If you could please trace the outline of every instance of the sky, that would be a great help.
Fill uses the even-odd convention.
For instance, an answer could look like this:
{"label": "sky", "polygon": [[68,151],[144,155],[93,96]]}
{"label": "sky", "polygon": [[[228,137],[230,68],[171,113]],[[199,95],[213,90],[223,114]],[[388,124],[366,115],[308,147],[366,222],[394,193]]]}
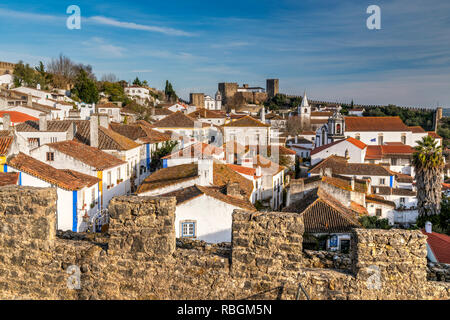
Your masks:
{"label": "sky", "polygon": [[[305,89],[310,99],[361,104],[392,104],[423,107],[450,106],[450,0],[393,0],[383,1],[369,0],[240,0],[216,1],[212,0],[132,1],[89,1],[71,0],[11,1],[5,0],[0,3],[0,28],[1,32],[0,61],[16,62],[22,60],[35,66],[40,61],[47,63],[62,53],[78,63],[91,64],[98,78],[105,74],[113,73],[120,79],[131,81],[136,77],[147,80],[152,87],[163,89],[166,80],[171,81],[179,96],[187,100],[190,92],[202,92],[213,95],[219,82],[236,82],[265,87],[265,78],[280,78],[280,92],[302,95]],[[379,5],[381,12],[381,30],[369,30],[365,22],[371,14],[366,12],[369,5]],[[81,29],[67,29],[67,7],[77,5],[81,11]]]}

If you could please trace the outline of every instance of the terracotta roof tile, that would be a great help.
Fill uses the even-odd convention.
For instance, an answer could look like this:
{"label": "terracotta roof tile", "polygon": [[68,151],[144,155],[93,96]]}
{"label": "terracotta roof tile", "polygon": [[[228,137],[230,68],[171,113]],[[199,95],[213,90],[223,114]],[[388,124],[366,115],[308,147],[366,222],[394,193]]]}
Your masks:
{"label": "terracotta roof tile", "polygon": [[214,111],[203,108],[200,108],[195,111],[188,114],[188,116],[189,116],[195,119],[196,118],[208,119],[212,118],[219,119],[226,118],[226,116],[224,114]]}
{"label": "terracotta roof tile", "polygon": [[246,115],[246,116],[240,118],[236,120],[234,120],[222,126],[225,127],[270,127],[270,125],[260,122],[262,121],[257,120],[250,116]]}
{"label": "terracotta roof tile", "polygon": [[64,170],[59,170],[45,163],[35,159],[22,153],[19,153],[7,161],[9,166],[16,169],[36,177],[49,183],[56,185],[61,188],[67,190],[80,190],[91,185],[93,177],[89,176],[89,178],[85,177],[79,172],[77,178],[74,174],[69,173]]}
{"label": "terracotta roof tile", "polygon": [[427,241],[428,244],[439,263],[443,263],[450,264],[450,236],[434,232],[430,233],[426,233],[423,229],[422,233],[428,236]]}
{"label": "terracotta roof tile", "polygon": [[428,135],[436,139],[442,139],[442,137],[437,134],[438,133],[431,131],[426,132],[428,133]]}
{"label": "terracotta roof tile", "polygon": [[49,147],[67,155],[84,163],[98,170],[103,170],[118,166],[127,163],[121,160],[116,157],[98,149],[98,148],[91,147],[76,141],[68,141],[57,142],[48,144]]}
{"label": "terracotta roof tile", "polygon": [[19,177],[19,173],[17,172],[10,172],[6,173],[0,172],[0,187],[11,185],[17,185],[18,183]]}
{"label": "terracotta roof tile", "polygon": [[352,229],[361,227],[358,218],[360,214],[360,208],[356,211],[344,206],[330,195],[320,190],[320,187],[316,192],[312,192],[305,197],[302,201],[297,202],[290,206],[283,209],[284,212],[297,212],[303,215],[305,229],[305,233],[311,234],[316,233],[346,233],[351,232]]}
{"label": "terracotta roof tile", "polygon": [[1,111],[0,113],[0,117],[3,118],[4,116],[4,114],[9,114],[11,122],[17,124],[17,123],[21,123],[29,120],[34,121],[38,120],[39,119],[31,116],[30,116],[27,114],[15,111]]}
{"label": "terracotta roof tile", "polygon": [[345,130],[350,132],[379,131],[404,131],[406,132],[411,131],[411,128],[407,127],[399,117],[345,117]]}
{"label": "terracotta roof tile", "polygon": [[200,122],[186,115],[180,111],[178,111],[154,123],[153,126],[156,128],[194,128],[209,127],[209,125],[205,123]]}
{"label": "terracotta roof tile", "polygon": [[0,136],[0,156],[7,156],[14,139],[12,136]]}
{"label": "terracotta roof tile", "polygon": [[178,151],[172,153],[162,158],[163,159],[168,159],[185,158],[185,157],[194,159],[195,158],[202,158],[210,156],[219,156],[223,153],[223,149],[206,143],[198,142]]}
{"label": "terracotta roof tile", "polygon": [[378,164],[358,163],[348,163],[345,158],[332,155],[318,163],[313,168],[309,170],[309,173],[315,174],[319,174],[322,170],[326,168],[330,168],[334,174],[343,175],[353,175],[376,176],[392,176],[396,174],[382,166]]}
{"label": "terracotta roof tile", "polygon": [[409,126],[410,130],[411,128],[412,133],[425,133],[425,130],[420,126]]}

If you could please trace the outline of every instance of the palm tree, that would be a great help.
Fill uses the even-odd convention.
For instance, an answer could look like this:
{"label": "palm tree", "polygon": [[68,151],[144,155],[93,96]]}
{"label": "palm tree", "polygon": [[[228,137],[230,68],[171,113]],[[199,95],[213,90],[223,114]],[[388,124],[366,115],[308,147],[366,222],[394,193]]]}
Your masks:
{"label": "palm tree", "polygon": [[442,153],[442,147],[437,145],[437,141],[429,135],[421,139],[415,149],[413,156],[413,162],[416,172],[417,193],[418,203],[419,217],[424,217],[439,214],[440,210],[441,200],[442,176],[443,169],[445,162]]}

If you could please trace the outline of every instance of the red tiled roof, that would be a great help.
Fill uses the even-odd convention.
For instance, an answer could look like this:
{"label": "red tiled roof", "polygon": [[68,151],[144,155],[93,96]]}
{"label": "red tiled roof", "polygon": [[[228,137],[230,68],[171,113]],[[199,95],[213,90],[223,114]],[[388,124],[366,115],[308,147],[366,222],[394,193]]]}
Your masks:
{"label": "red tiled roof", "polygon": [[256,170],[255,168],[247,167],[242,166],[233,164],[226,164],[228,167],[237,172],[242,174],[254,177],[256,177]]}
{"label": "red tiled roof", "polygon": [[14,138],[11,136],[0,136],[0,156],[5,156],[8,154],[9,150]]}
{"label": "red tiled roof", "polygon": [[9,185],[17,185],[19,177],[19,173],[17,172],[13,172],[5,173],[1,172],[0,175],[0,185],[1,187]]}
{"label": "red tiled roof", "polygon": [[353,144],[358,147],[358,148],[363,149],[366,147],[367,147],[367,145],[361,141],[356,139],[352,137],[350,137],[345,140]]}
{"label": "red tiled roof", "polygon": [[260,122],[262,121],[257,120],[250,116],[246,115],[246,116],[240,118],[236,120],[234,120],[222,126],[225,127],[270,127],[270,125]]}
{"label": "red tiled roof", "polygon": [[101,108],[116,108],[120,109],[122,108],[117,105],[111,102],[103,104],[101,104],[96,106],[97,110],[99,110]]}
{"label": "red tiled roof", "polygon": [[450,236],[434,232],[430,233],[426,233],[425,230],[422,230],[422,233],[428,236],[427,241],[429,246],[439,263],[445,263],[450,264]]}
{"label": "red tiled roof", "polygon": [[375,145],[369,145],[367,148],[365,159],[371,160],[372,159],[381,159],[386,156],[391,155],[413,155],[414,150],[411,146],[402,144],[397,144]]}
{"label": "red tiled roof", "polygon": [[344,140],[338,140],[334,142],[324,145],[321,146],[316,148],[311,151],[311,155],[313,155],[330,147],[342,142],[346,141],[351,143],[357,147],[361,149],[363,149],[368,146],[367,145],[359,140],[350,137]]}
{"label": "red tiled roof", "polygon": [[442,139],[442,137],[437,134],[438,133],[431,131],[426,132],[428,133],[428,136],[430,136],[436,139]]}
{"label": "red tiled roof", "polygon": [[350,117],[346,116],[345,119],[345,123],[346,131],[352,132],[375,131],[373,132],[382,131],[411,131],[411,128],[407,127],[403,122],[400,117],[396,116],[397,117]]}
{"label": "red tiled roof", "polygon": [[420,126],[409,126],[410,130],[411,128],[412,133],[425,133],[425,130]]}
{"label": "red tiled roof", "polygon": [[47,164],[22,153],[20,153],[7,161],[9,166],[38,178],[66,190],[80,190],[87,186],[92,185],[92,179],[98,179],[91,176],[87,176],[80,173],[75,174],[66,172],[65,170],[59,170]]}
{"label": "red tiled roof", "polygon": [[196,157],[199,158],[203,158],[203,156],[208,156],[219,155],[223,153],[223,149],[206,143],[198,142],[183,149],[172,153],[162,158],[163,159],[183,158],[185,157],[192,158]]}
{"label": "red tiled roof", "polygon": [[12,123],[21,123],[29,120],[34,121],[38,120],[37,118],[30,116],[27,114],[16,111],[1,111],[0,113],[0,117],[3,117],[5,113],[10,115],[10,119]]}
{"label": "red tiled roof", "polygon": [[103,170],[124,164],[127,162],[121,160],[116,157],[98,149],[81,143],[77,141],[71,141],[67,140],[65,141],[57,142],[48,144],[49,147],[67,155],[84,163],[98,170]]}

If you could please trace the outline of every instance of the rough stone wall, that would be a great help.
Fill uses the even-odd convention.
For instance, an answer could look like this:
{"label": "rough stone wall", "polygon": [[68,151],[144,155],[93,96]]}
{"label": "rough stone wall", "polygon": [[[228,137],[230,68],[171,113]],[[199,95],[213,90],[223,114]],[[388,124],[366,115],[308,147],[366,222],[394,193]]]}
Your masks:
{"label": "rough stone wall", "polygon": [[[296,299],[300,282],[311,299],[364,299],[368,298],[449,299],[450,283],[426,281],[424,239],[418,232],[405,231],[388,233],[376,230],[356,230],[354,236],[357,240],[352,257],[354,262],[353,273],[329,269],[308,268],[307,259],[302,252],[303,223],[301,215],[288,213],[255,213],[236,211],[233,216],[233,239],[230,252],[230,245],[212,246],[181,241],[177,247],[174,230],[175,198],[127,197],[114,198],[110,204],[110,237],[80,236],[80,240],[72,240],[70,235],[60,234],[67,239],[57,238],[55,228],[56,194],[53,188],[43,189],[16,186],[0,188],[0,299],[254,299]],[[382,289],[367,289],[368,269],[372,264],[381,268]],[[306,299],[306,295],[300,293],[298,299]]]}
{"label": "rough stone wall", "polygon": [[205,107],[204,100],[204,93],[190,93],[190,104],[193,105],[197,106],[199,108],[203,108]]}
{"label": "rough stone wall", "polygon": [[427,266],[427,274],[428,280],[435,281],[437,281],[450,282],[450,264],[440,263],[435,263],[429,262]]}

